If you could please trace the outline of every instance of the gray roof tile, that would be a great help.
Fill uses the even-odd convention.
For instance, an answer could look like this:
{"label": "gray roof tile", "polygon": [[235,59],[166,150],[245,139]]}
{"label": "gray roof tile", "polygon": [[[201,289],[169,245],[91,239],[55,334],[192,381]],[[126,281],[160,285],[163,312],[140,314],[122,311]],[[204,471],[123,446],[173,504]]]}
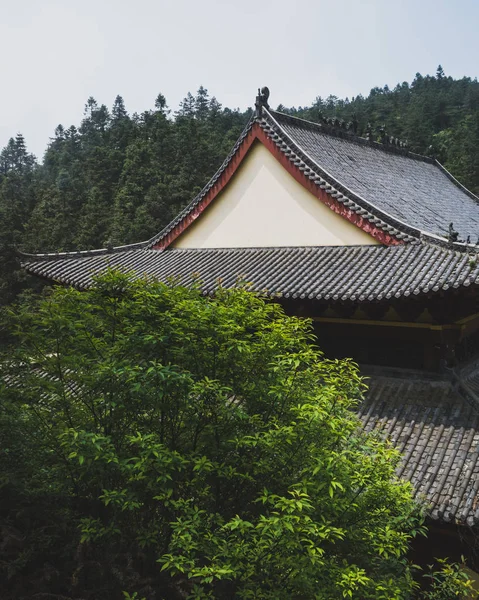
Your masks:
{"label": "gray roof tile", "polygon": [[364,200],[373,207],[425,232],[447,238],[449,223],[453,222],[455,229],[465,240],[469,234],[474,242],[479,234],[479,200],[451,177],[436,161],[400,150],[394,147],[389,148],[343,133],[335,137],[321,126],[277,112],[270,111],[272,117],[292,141],[319,167],[354,196]]}
{"label": "gray roof tile", "polygon": [[403,456],[397,471],[399,476],[410,481],[414,487],[416,497],[425,499],[432,519],[471,525],[479,525],[479,406],[469,402],[458,393],[449,382],[405,379],[376,376],[369,381],[369,392],[360,408],[359,415],[367,431],[377,430],[388,436]]}
{"label": "gray roof tile", "polygon": [[108,267],[134,272],[137,276],[150,275],[166,282],[170,277],[179,278],[182,283],[189,285],[195,277],[199,278],[206,293],[214,293],[220,279],[224,287],[233,287],[239,278],[252,283],[252,289],[259,292],[264,291],[272,295],[279,294],[288,298],[303,298],[329,300],[375,300],[412,295],[479,283],[479,264],[475,263],[471,266],[469,254],[431,244],[420,243],[398,246],[296,247],[213,249],[168,249],[164,251],[141,249],[81,256],[39,258],[25,262],[24,267],[31,273],[59,282],[83,288],[91,285],[93,275],[105,271]]}

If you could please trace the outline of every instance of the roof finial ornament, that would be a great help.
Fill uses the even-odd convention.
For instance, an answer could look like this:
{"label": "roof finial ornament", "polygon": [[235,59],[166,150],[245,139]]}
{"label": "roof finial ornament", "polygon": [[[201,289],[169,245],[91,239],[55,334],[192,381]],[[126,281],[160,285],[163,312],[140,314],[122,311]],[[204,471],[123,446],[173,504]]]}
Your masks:
{"label": "roof finial ornament", "polygon": [[453,224],[452,221],[449,225],[448,232],[448,239],[450,243],[453,243],[458,241],[458,232],[454,230]]}
{"label": "roof finial ornament", "polygon": [[261,116],[263,107],[269,109],[268,101],[270,94],[269,88],[265,86],[260,89],[258,87],[258,94],[256,98],[255,105],[255,110],[256,108],[255,114],[257,117]]}
{"label": "roof finial ornament", "polygon": [[270,95],[270,92],[268,87],[264,86],[265,87],[261,88],[261,97],[263,105],[267,108],[269,108],[268,100]]}
{"label": "roof finial ornament", "polygon": [[386,145],[389,143],[389,137],[387,133],[385,125],[383,123],[383,125],[379,127],[378,131],[380,136],[380,142]]}

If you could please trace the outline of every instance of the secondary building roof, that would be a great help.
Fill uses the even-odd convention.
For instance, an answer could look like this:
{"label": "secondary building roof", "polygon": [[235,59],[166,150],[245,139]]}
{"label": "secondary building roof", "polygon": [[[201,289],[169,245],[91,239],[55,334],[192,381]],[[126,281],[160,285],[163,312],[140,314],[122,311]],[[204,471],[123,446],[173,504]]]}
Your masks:
{"label": "secondary building roof", "polygon": [[[471,525],[479,525],[479,405],[467,379],[454,385],[450,382],[379,376],[371,379],[369,392],[360,410],[360,417],[367,431],[377,430],[387,435],[403,456],[397,472],[399,476],[410,481],[414,487],[416,497],[425,500],[429,508],[428,515],[436,520]],[[477,377],[477,369],[469,378]]]}

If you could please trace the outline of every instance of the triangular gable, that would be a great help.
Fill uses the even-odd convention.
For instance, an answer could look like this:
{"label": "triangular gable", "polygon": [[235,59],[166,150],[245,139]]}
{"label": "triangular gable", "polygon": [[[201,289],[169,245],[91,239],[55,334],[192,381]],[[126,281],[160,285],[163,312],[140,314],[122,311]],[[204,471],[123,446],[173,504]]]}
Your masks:
{"label": "triangular gable", "polygon": [[345,246],[379,244],[373,237],[332,210],[301,184],[273,155],[258,139],[249,150],[235,174],[214,200],[184,232],[172,242],[172,247],[185,248],[284,247],[309,246]]}
{"label": "triangular gable", "polygon": [[[343,188],[316,165],[284,134],[279,135],[266,121],[255,118],[250,121],[229,155],[218,171],[196,198],[166,227],[145,244],[149,248],[161,250],[170,246],[192,226],[219,197],[234,177],[254,144],[260,141],[276,160],[290,175],[324,205],[381,244],[396,245],[419,239],[421,232],[392,218],[360,199],[353,197],[349,191]],[[363,241],[354,243],[375,243]]]}

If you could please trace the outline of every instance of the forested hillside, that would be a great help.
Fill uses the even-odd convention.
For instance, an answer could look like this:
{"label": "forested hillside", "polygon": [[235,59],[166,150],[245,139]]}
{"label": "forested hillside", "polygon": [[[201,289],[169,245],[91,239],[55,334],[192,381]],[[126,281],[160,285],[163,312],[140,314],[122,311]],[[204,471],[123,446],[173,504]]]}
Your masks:
{"label": "forested hillside", "polygon": [[[15,247],[28,252],[67,251],[123,244],[147,239],[164,226],[201,188],[223,160],[252,113],[222,107],[202,86],[193,97],[189,92],[176,113],[171,112],[162,93],[158,96],[152,109],[139,114],[129,114],[121,97],[117,97],[111,109],[89,97],[83,119],[79,126],[58,125],[42,159],[39,163],[30,153],[21,134],[10,140],[0,153],[0,304],[8,303],[24,288],[30,284],[19,268]],[[318,98],[309,107],[289,108],[280,105],[278,109],[315,121],[324,116],[347,120],[358,119],[358,133],[364,134],[370,124],[375,137],[380,135],[380,128],[384,127],[388,134],[408,141],[410,149],[420,153],[433,154],[458,178],[474,192],[479,193],[479,83],[469,78],[454,80],[439,67],[435,76],[416,76],[411,84],[404,82],[391,90],[387,87],[372,89],[368,97],[358,96],[352,99]]]}

